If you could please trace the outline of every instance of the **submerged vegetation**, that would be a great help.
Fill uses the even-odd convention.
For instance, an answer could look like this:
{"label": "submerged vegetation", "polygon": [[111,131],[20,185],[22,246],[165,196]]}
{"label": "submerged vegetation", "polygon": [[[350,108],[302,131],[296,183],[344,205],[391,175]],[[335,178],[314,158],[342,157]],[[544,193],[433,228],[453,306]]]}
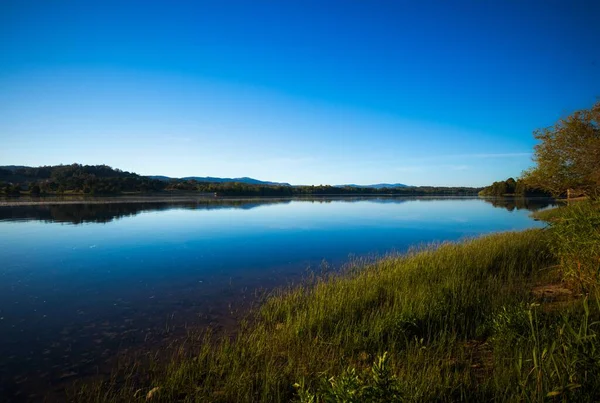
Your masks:
{"label": "submerged vegetation", "polygon": [[270,296],[234,336],[208,335],[191,339],[177,350],[168,364],[143,365],[139,363],[117,369],[111,379],[71,389],[69,399],[83,402],[170,401],[300,401],[304,402],[363,401],[544,401],[549,400],[592,401],[600,399],[600,361],[598,272],[600,268],[600,210],[598,204],[590,202],[538,214],[542,218],[552,215],[548,229],[492,235],[459,243],[449,243],[416,249],[402,256],[392,256],[372,263],[354,264],[343,273],[328,274]]}

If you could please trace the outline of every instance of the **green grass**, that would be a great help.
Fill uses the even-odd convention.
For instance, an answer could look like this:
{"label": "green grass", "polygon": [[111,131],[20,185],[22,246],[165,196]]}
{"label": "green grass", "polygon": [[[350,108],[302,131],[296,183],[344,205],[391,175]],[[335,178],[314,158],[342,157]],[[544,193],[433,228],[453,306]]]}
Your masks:
{"label": "green grass", "polygon": [[596,288],[600,280],[600,202],[584,201],[565,207],[534,213],[534,217],[551,222],[551,248],[560,261],[563,275],[566,280],[586,291]]}
{"label": "green grass", "polygon": [[[582,213],[560,212],[567,218],[547,229],[498,234],[458,243],[450,243],[414,250],[402,256],[385,258],[371,264],[354,264],[347,272],[313,279],[304,285],[280,291],[269,297],[249,321],[242,323],[235,337],[211,336],[192,338],[174,354],[169,365],[139,363],[118,369],[110,380],[72,389],[69,399],[83,402],[119,402],[144,401],[152,389],[152,401],[280,402],[293,400],[307,402],[358,401],[545,401],[549,400],[592,401],[600,398],[600,345],[596,335],[599,307],[594,288],[586,284],[589,296],[560,304],[545,302],[541,306],[531,292],[533,286],[557,281],[559,263],[578,246],[581,256],[592,256],[596,249],[586,238],[571,232],[580,230],[594,213],[589,209]],[[565,253],[558,245],[571,244]]]}

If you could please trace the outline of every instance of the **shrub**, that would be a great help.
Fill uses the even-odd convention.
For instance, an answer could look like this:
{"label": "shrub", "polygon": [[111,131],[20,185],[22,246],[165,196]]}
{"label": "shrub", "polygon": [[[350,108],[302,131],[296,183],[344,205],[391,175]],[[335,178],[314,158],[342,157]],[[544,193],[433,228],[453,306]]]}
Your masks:
{"label": "shrub", "polygon": [[598,202],[588,201],[584,202],[578,202],[568,207],[560,208],[553,212],[545,214],[551,218],[552,246],[554,251],[560,260],[562,270],[566,279],[573,282],[584,290],[597,287],[600,279],[600,206]]}

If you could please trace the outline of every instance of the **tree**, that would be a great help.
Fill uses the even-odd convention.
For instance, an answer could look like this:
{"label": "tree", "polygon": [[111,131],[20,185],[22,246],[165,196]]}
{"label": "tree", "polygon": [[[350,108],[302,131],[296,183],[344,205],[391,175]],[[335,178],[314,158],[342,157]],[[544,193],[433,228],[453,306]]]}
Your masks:
{"label": "tree", "polygon": [[534,160],[537,165],[524,173],[524,179],[528,185],[546,190],[557,196],[564,195],[571,189],[595,198],[600,195],[600,102],[597,102],[592,108],[578,111],[567,117],[558,121],[554,126],[534,131],[534,137],[541,142],[535,146]]}
{"label": "tree", "polygon": [[35,196],[39,196],[41,192],[41,189],[39,185],[37,184],[32,184],[30,188],[30,194]]}
{"label": "tree", "polygon": [[479,192],[479,196],[490,196],[499,197],[503,196],[507,194],[512,194],[516,185],[516,181],[512,178],[507,179],[509,180],[494,182],[492,185],[485,188]]}
{"label": "tree", "polygon": [[514,194],[516,189],[517,183],[517,182],[515,179],[511,177],[505,181],[506,187],[506,193],[510,194]]}
{"label": "tree", "polygon": [[6,190],[6,193],[11,196],[19,196],[21,191],[21,187],[19,184],[15,184],[13,185],[9,185]]}

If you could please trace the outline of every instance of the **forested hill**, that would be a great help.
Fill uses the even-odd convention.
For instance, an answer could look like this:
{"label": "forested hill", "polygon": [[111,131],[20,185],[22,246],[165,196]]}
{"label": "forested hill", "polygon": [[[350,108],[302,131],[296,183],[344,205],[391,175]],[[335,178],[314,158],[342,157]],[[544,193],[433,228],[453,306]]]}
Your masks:
{"label": "forested hill", "polygon": [[23,193],[33,195],[56,194],[87,194],[91,195],[172,191],[176,192],[183,191],[190,192],[211,193],[221,196],[289,196],[312,195],[362,195],[381,194],[415,196],[442,195],[475,196],[482,188],[458,187],[385,187],[381,188],[348,186],[291,186],[287,184],[247,183],[233,181],[223,182],[201,181],[197,178],[169,179],[143,176],[102,165],[90,165],[72,164],[65,165],[36,167],[10,166],[0,167],[0,192],[6,195],[17,196]]}
{"label": "forested hill", "polygon": [[15,195],[25,190],[33,194],[73,193],[96,194],[113,194],[127,192],[148,192],[165,190],[166,186],[164,182],[117,169],[104,165],[90,165],[73,164],[67,165],[32,167],[10,166],[0,167],[0,187],[6,193]]}

